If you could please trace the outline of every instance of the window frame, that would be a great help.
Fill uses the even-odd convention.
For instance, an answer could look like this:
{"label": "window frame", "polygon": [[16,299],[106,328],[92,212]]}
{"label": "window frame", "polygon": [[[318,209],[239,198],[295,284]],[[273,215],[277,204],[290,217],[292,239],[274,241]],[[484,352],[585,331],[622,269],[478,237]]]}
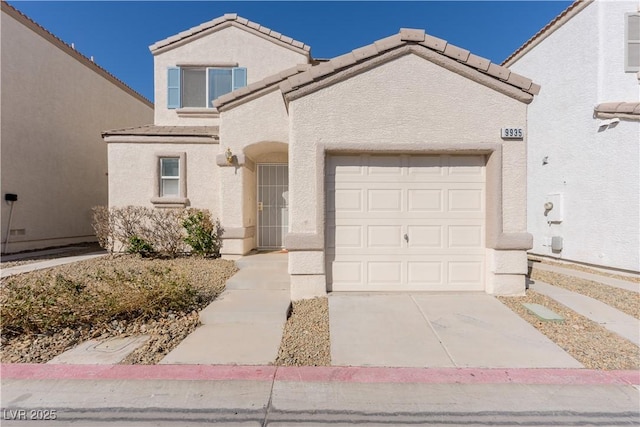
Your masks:
{"label": "window frame", "polygon": [[640,21],[640,11],[638,12],[631,12],[625,13],[624,38],[624,62],[625,72],[640,72],[640,64],[633,66],[629,64],[630,54],[632,44],[633,45],[640,49],[640,34],[637,35],[638,38],[634,39],[629,38],[630,24],[631,17],[637,17]]}
{"label": "window frame", "polygon": [[[155,173],[153,189],[153,195],[151,199],[151,203],[159,207],[186,207],[189,203],[187,196],[186,152],[159,152],[154,155],[155,167]],[[164,177],[162,174],[162,160],[167,158],[178,159],[178,177]],[[179,195],[163,195],[162,179],[178,179],[178,183]]]}
{"label": "window frame", "polygon": [[[180,157],[159,157],[160,165],[160,181],[159,196],[164,198],[169,197],[180,197]],[[176,175],[164,175],[164,165],[166,160],[177,160],[178,170]],[[178,184],[177,189],[179,194],[166,194],[165,189],[165,181],[177,181]]]}
{"label": "window frame", "polygon": [[[247,86],[247,71],[246,67],[231,66],[225,65],[176,65],[178,66],[168,68],[167,79],[167,109],[204,109],[214,110],[213,101],[218,98],[208,99],[211,91],[211,70],[228,70],[231,74],[231,80],[230,91],[225,93],[229,93],[241,88]],[[184,70],[204,70],[204,80],[205,106],[185,106],[184,98],[185,86],[185,75]],[[177,79],[178,83],[172,82],[177,76],[172,76],[172,72],[178,72]]]}

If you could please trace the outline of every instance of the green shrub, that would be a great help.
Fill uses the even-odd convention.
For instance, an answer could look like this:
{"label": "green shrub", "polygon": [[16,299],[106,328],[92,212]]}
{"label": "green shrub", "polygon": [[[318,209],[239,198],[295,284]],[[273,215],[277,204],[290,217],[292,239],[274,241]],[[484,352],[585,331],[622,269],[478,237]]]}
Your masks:
{"label": "green shrub", "polygon": [[218,219],[213,221],[209,212],[205,210],[198,210],[192,209],[187,212],[187,216],[182,222],[183,227],[186,229],[187,235],[183,240],[192,248],[192,252],[198,255],[220,257],[221,239],[222,230]]}
{"label": "green shrub", "polygon": [[126,250],[127,253],[138,254],[144,257],[151,256],[156,252],[152,244],[143,239],[139,237],[134,235],[129,237],[128,244]]}

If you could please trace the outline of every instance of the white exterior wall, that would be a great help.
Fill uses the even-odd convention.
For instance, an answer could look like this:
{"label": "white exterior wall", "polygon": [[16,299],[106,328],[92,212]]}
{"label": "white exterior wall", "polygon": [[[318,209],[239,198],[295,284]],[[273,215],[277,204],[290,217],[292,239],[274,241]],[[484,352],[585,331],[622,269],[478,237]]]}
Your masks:
{"label": "white exterior wall", "polygon": [[247,84],[253,83],[291,67],[308,63],[308,57],[291,49],[277,44],[260,36],[253,34],[246,30],[233,26],[229,26],[198,38],[190,38],[188,43],[179,45],[171,49],[156,54],[154,58],[155,92],[155,125],[216,125],[220,122],[218,118],[196,118],[178,117],[176,110],[167,108],[167,69],[181,63],[199,63],[204,64],[227,63],[236,63],[241,67],[247,67]]}
{"label": "white exterior wall", "polygon": [[[528,230],[534,237],[533,253],[598,265],[636,271],[640,270],[640,143],[640,122],[621,120],[617,126],[599,130],[600,119],[593,119],[593,107],[599,103],[619,101],[639,102],[640,88],[637,73],[624,73],[624,13],[638,11],[639,1],[597,1],[589,5],[509,67],[513,70],[529,77],[542,86],[541,91],[529,108],[528,185]],[[563,200],[563,217],[560,223],[548,223],[543,204],[551,193],[561,193]],[[551,251],[551,236],[562,236],[563,248],[561,252]],[[549,164],[542,165],[545,157]]]}
{"label": "white exterior wall", "polygon": [[159,178],[157,173],[158,153],[186,153],[186,170],[187,192],[186,196],[190,202],[189,207],[209,209],[214,217],[220,217],[219,200],[220,187],[219,170],[215,160],[219,149],[219,144],[133,143],[135,142],[119,143],[113,142],[108,144],[109,178],[109,206],[125,206],[129,205],[153,207],[151,199],[159,196],[153,192],[156,187],[156,182]]}
{"label": "white exterior wall", "polygon": [[8,252],[13,252],[96,240],[91,224],[91,207],[107,204],[107,148],[101,137],[103,130],[150,124],[153,119],[153,108],[64,51],[56,45],[4,11],[3,7],[1,26],[1,104],[2,118],[0,134],[1,146],[2,241],[4,243],[8,225],[10,205],[4,201],[4,193],[16,193],[19,201],[15,202],[10,229],[24,229],[25,235],[10,236]]}
{"label": "white exterior wall", "polygon": [[[291,125],[289,158],[290,164],[290,201],[289,232],[324,237],[324,164],[322,146],[326,144],[348,146],[352,151],[371,152],[390,149],[396,143],[399,152],[423,148],[433,144],[452,144],[473,143],[502,144],[502,195],[503,231],[521,233],[526,229],[526,150],[524,141],[502,142],[499,128],[509,126],[526,127],[526,113],[527,105],[415,55],[406,55],[291,102],[289,106]],[[292,274],[292,294],[300,297],[315,293],[324,285],[323,252],[319,251],[291,253],[289,270]],[[518,259],[509,253],[509,258],[516,261],[503,271],[495,270],[491,273],[508,273],[501,277],[510,283],[498,283],[489,273],[487,290],[491,292],[524,292],[525,256]],[[486,250],[488,259],[499,258],[504,251]],[[489,265],[500,265],[509,261],[497,260]]]}

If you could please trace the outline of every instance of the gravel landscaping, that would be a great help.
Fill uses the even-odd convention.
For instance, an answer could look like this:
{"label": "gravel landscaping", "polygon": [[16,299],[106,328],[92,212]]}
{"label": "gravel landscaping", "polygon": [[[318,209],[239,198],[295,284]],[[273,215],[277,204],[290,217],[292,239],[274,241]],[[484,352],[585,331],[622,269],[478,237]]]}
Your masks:
{"label": "gravel landscaping", "polygon": [[640,293],[627,290],[587,280],[572,277],[557,273],[534,269],[531,278],[587,296],[605,303],[629,315],[640,319]]}
{"label": "gravel landscaping", "polygon": [[[552,299],[528,289],[525,297],[499,297],[499,300],[558,345],[587,368],[609,370],[635,370],[640,369],[640,349],[629,341],[606,329],[600,325],[578,314]],[[564,322],[550,322],[542,321],[521,305],[524,303],[535,303],[545,306],[565,318]]]}
{"label": "gravel landscaping", "polygon": [[[198,324],[197,312],[220,294],[227,279],[238,270],[232,261],[191,257],[172,259],[146,259],[133,255],[117,255],[74,263],[6,278],[1,281],[0,298],[2,302],[2,326],[0,360],[4,363],[43,363],[83,341],[93,338],[102,339],[142,334],[151,335],[150,340],[126,359],[123,363],[148,364],[156,363],[192,331]],[[83,305],[62,296],[52,301],[42,297],[49,288],[67,290],[72,297],[86,295],[91,302]],[[89,317],[90,312],[108,310],[117,304],[129,304],[114,318]],[[150,297],[159,298],[151,302]]]}
{"label": "gravel landscaping", "polygon": [[[125,359],[122,364],[156,364],[200,324],[197,312],[220,294],[227,279],[237,271],[234,262],[192,257],[172,259],[147,259],[132,255],[118,255],[74,263],[3,279],[0,283],[0,300],[2,304],[3,325],[1,338],[0,359],[3,363],[44,363],[61,353],[88,339],[103,339],[145,334],[152,338]],[[588,368],[595,369],[640,369],[640,349],[635,345],[551,299],[528,289],[525,297],[502,297],[498,299]],[[56,286],[82,294],[86,289],[98,292],[115,291],[116,300],[137,299],[131,293],[149,282],[154,283],[156,277],[162,277],[160,289],[167,282],[194,290],[187,293],[196,299],[177,308],[167,307],[151,313],[131,311],[127,314],[96,323],[78,321],[74,326],[55,327],[46,323],[61,315],[56,309],[68,303],[65,299],[54,303],[43,298],[49,285],[55,292]],[[331,365],[328,301],[327,297],[293,302],[291,314],[285,326],[280,350],[274,364],[284,366],[327,366]],[[554,273],[536,271],[533,278],[595,298],[637,318],[640,311],[640,295],[630,291]],[[523,307],[521,303],[537,303],[547,307],[565,318],[563,323],[543,322]],[[19,318],[21,305],[7,300],[9,294],[23,299],[27,295],[42,304],[50,304],[45,312],[38,317],[38,310],[26,309],[28,319]],[[114,278],[123,280],[121,285],[115,285]],[[79,308],[78,317],[87,316]],[[46,313],[53,313],[50,320]],[[96,304],[86,304],[93,308]]]}
{"label": "gravel landscaping", "polygon": [[640,277],[631,275],[619,274],[601,269],[592,268],[578,264],[558,262],[553,261],[546,258],[542,258],[537,256],[532,256],[529,258],[535,262],[539,262],[564,268],[571,269],[584,272],[598,275],[617,279],[624,280],[634,283],[640,283]]}
{"label": "gravel landscaping", "polygon": [[328,298],[324,297],[298,301],[293,303],[292,312],[285,326],[280,349],[275,364],[283,366],[327,366],[331,365],[330,350],[329,321]]}

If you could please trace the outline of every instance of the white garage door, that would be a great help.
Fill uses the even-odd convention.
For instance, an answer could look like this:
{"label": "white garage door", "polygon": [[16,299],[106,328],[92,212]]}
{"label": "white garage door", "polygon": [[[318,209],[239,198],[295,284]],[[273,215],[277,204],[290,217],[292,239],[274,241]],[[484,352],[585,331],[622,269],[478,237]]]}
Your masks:
{"label": "white garage door", "polygon": [[392,156],[354,155],[352,156],[328,156],[326,174],[326,245],[327,279],[332,290],[341,291],[450,290],[484,290],[485,261],[485,156],[422,156],[396,155]]}

